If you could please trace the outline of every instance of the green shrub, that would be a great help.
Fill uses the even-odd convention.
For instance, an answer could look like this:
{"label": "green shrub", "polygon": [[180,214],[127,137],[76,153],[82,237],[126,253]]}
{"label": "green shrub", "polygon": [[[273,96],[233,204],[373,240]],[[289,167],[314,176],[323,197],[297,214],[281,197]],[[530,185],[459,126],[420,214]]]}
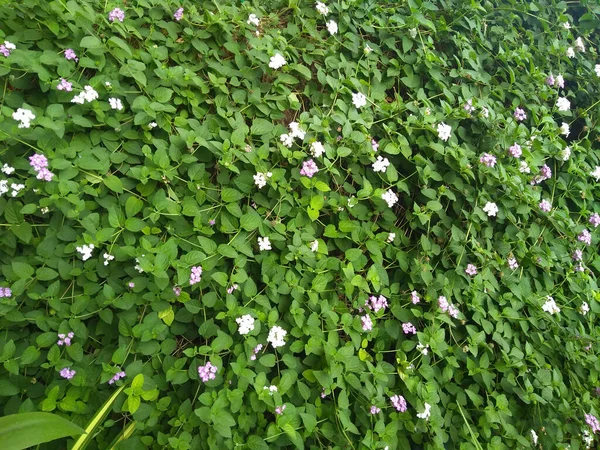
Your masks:
{"label": "green shrub", "polygon": [[[344,0],[327,3],[328,15],[320,14],[312,1],[224,2],[25,0],[0,9],[0,74],[2,81],[0,145],[0,403],[2,414],[54,410],[83,427],[120,384],[128,385],[88,448],[104,449],[121,438],[119,449],[268,449],[272,448],[393,449],[445,449],[586,448],[597,415],[599,290],[597,285],[600,176],[599,127],[600,60],[597,50],[600,7],[593,2],[418,0],[391,2]],[[173,16],[183,6],[181,21]]]}

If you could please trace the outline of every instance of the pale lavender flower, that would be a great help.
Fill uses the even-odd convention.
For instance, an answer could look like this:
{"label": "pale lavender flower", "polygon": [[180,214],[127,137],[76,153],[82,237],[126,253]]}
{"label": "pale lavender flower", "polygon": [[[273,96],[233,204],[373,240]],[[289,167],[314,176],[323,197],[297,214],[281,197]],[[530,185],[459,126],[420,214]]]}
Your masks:
{"label": "pale lavender flower", "polygon": [[64,52],[65,59],[70,60],[78,61],[78,58],[73,50],[69,48],[68,50],[67,48]]}
{"label": "pale lavender flower", "polygon": [[600,214],[596,213],[595,213],[591,215],[589,219],[589,223],[595,227],[595,228],[599,226],[600,224]]}
{"label": "pale lavender flower", "polygon": [[282,415],[284,410],[286,409],[286,405],[284,404],[275,408],[275,413],[279,415]]}
{"label": "pale lavender flower", "polygon": [[447,312],[449,307],[449,303],[446,297],[444,296],[439,296],[438,301],[438,306],[442,311],[443,312]]}
{"label": "pale lavender flower", "polygon": [[110,22],[114,22],[117,20],[121,22],[123,22],[125,17],[125,12],[119,8],[114,8],[109,14],[108,18]]}
{"label": "pale lavender flower", "polygon": [[508,151],[511,156],[517,158],[519,158],[522,154],[522,150],[520,146],[520,145],[515,142],[509,149]]}
{"label": "pale lavender flower", "polygon": [[68,368],[63,368],[60,372],[60,376],[66,379],[72,379],[76,373],[76,371]]}
{"label": "pale lavender flower", "polygon": [[420,298],[417,292],[416,291],[412,291],[411,294],[411,300],[413,304],[417,304],[420,302]]}
{"label": "pale lavender flower", "polygon": [[61,80],[57,87],[58,90],[65,90],[63,91],[71,92],[72,90],[72,83],[69,82],[63,78],[61,78]]}
{"label": "pale lavender flower", "polygon": [[12,43],[8,41],[5,40],[3,44],[0,45],[0,52],[3,56],[8,57],[10,56],[11,52],[11,51],[16,49],[16,46]]}
{"label": "pale lavender flower", "polygon": [[129,282],[128,285],[129,288],[132,289],[135,287],[135,283],[133,282]]}
{"label": "pale lavender flower", "polygon": [[374,139],[371,140],[371,146],[372,144],[373,151],[377,152],[379,147],[379,146],[378,142]]}
{"label": "pale lavender flower", "polygon": [[226,289],[228,294],[232,294],[232,293],[239,288],[238,284],[233,284],[233,285]]}
{"label": "pale lavender flower", "polygon": [[407,323],[403,323],[402,326],[404,334],[416,334],[417,331],[415,327],[412,323],[408,322]]}
{"label": "pale lavender flower", "polygon": [[465,270],[465,272],[467,275],[474,276],[478,273],[477,270],[476,266],[472,264],[468,264]]}
{"label": "pale lavender flower", "polygon": [[600,431],[600,423],[596,417],[594,415],[590,414],[585,414],[585,420],[587,424],[591,427],[592,431],[592,433],[597,433],[595,432]]}
{"label": "pale lavender flower", "polygon": [[198,373],[200,377],[203,382],[206,382],[210,380],[214,380],[216,378],[217,368],[217,367],[213,365],[209,360],[204,366],[199,366],[198,369]]}
{"label": "pale lavender flower", "polygon": [[582,250],[578,249],[577,249],[573,252],[572,256],[572,260],[575,261],[581,261],[583,257],[583,253]]}
{"label": "pale lavender flower", "polygon": [[363,331],[371,331],[373,327],[373,324],[371,319],[369,315],[368,314],[362,317],[361,316],[362,327]]}
{"label": "pale lavender flower", "polygon": [[190,285],[193,285],[200,282],[201,280],[202,271],[202,267],[200,266],[194,266],[196,267],[192,267],[190,277]]}
{"label": "pale lavender flower", "polygon": [[43,155],[37,153],[29,157],[30,163],[30,164],[36,172],[38,172],[42,169],[48,167],[48,161],[46,157]]}
{"label": "pale lavender flower", "polygon": [[12,296],[12,290],[9,288],[4,288],[0,287],[0,298],[8,298]]}
{"label": "pale lavender flower", "polygon": [[556,83],[559,88],[563,88],[564,90],[565,82],[563,76],[559,74],[556,78]]}
{"label": "pale lavender flower", "polygon": [[173,291],[176,297],[179,297],[182,291],[181,287],[175,286],[174,288],[173,286]]}
{"label": "pale lavender flower", "polygon": [[250,358],[252,360],[256,360],[256,355],[262,350],[263,346],[262,344],[258,344],[253,350],[253,353]]}
{"label": "pale lavender flower", "polygon": [[304,162],[303,165],[302,169],[300,170],[300,174],[309,177],[307,178],[311,178],[318,172],[318,168],[315,162],[311,159],[309,160]]}
{"label": "pale lavender flower", "polygon": [[43,181],[50,182],[54,176],[54,173],[45,168],[43,168],[38,171],[36,178]]}
{"label": "pale lavender flower", "polygon": [[392,405],[397,411],[402,412],[406,412],[407,410],[407,403],[404,397],[399,395],[395,395],[389,398],[391,399]]}
{"label": "pale lavender flower", "polygon": [[517,107],[514,112],[514,116],[517,121],[522,121],[526,119],[527,117],[527,116],[525,112],[522,108]]}
{"label": "pale lavender flower", "polygon": [[584,229],[577,237],[577,239],[581,242],[585,243],[587,245],[591,245],[591,242],[592,238],[590,232],[586,229]]}
{"label": "pale lavender flower", "polygon": [[539,206],[540,210],[544,212],[548,212],[550,211],[552,207],[550,202],[548,200],[544,199],[539,203]]}
{"label": "pale lavender flower", "polygon": [[113,384],[120,379],[126,377],[126,373],[123,371],[121,371],[117,373],[108,381],[108,384]]}
{"label": "pale lavender flower", "polygon": [[483,164],[488,167],[494,167],[496,163],[496,157],[488,153],[484,153],[480,158],[480,163]]}
{"label": "pale lavender flower", "polygon": [[[387,299],[384,296],[380,295],[379,297],[373,296],[369,297],[369,298],[366,302],[366,306],[370,309],[371,309],[376,313],[382,309],[386,310],[385,309],[388,305]],[[370,300],[371,304],[368,304]]]}
{"label": "pale lavender flower", "polygon": [[173,16],[176,21],[180,21],[183,17],[184,12],[184,8],[181,8],[177,9]]}
{"label": "pale lavender flower", "polygon": [[546,79],[546,84],[549,86],[554,86],[555,80],[555,79],[551,73]]}
{"label": "pale lavender flower", "polygon": [[214,224],[215,226],[216,221],[214,219],[210,219],[212,220],[209,220],[209,225],[213,226]]}
{"label": "pale lavender flower", "polygon": [[370,414],[375,415],[381,412],[381,409],[374,405],[373,404],[370,408]]}
{"label": "pale lavender flower", "polygon": [[63,334],[58,334],[58,338],[57,345],[62,346],[62,345],[69,346],[71,345],[71,340],[74,336],[74,332],[69,332],[67,335]]}

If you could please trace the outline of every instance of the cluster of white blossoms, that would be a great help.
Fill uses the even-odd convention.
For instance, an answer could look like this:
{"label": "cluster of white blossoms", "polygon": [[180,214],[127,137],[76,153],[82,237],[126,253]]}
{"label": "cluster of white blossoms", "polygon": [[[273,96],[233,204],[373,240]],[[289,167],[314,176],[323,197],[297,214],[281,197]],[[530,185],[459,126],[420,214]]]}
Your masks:
{"label": "cluster of white blossoms", "polygon": [[555,301],[552,296],[547,296],[547,298],[546,302],[542,305],[542,309],[547,312],[551,314],[556,314],[560,313],[560,309],[555,302]]}
{"label": "cluster of white blossoms", "polygon": [[437,129],[438,134],[439,138],[443,140],[444,141],[448,141],[451,135],[451,126],[448,125],[442,122],[442,123],[438,124]]}
{"label": "cluster of white blossoms", "polygon": [[76,247],[76,251],[80,253],[83,261],[85,261],[91,258],[93,249],[95,248],[93,244],[88,244],[90,245],[84,245]]}
{"label": "cluster of white blossoms", "polygon": [[317,2],[315,7],[317,12],[322,15],[326,17],[329,13],[329,9],[325,4],[321,2]]}
{"label": "cluster of white blossoms", "polygon": [[1,196],[6,193],[11,189],[13,189],[11,193],[12,197],[16,197],[21,190],[25,188],[25,185],[23,184],[12,183],[9,188],[8,181],[9,180],[0,180],[0,196]]}
{"label": "cluster of white blossoms", "polygon": [[257,172],[257,174],[253,176],[254,181],[256,185],[257,185],[259,189],[265,186],[267,182],[267,179],[271,177],[273,173],[269,172],[265,173],[259,172]]}
{"label": "cluster of white blossoms", "polygon": [[485,206],[484,205],[483,210],[489,217],[494,216],[496,216],[498,212],[498,208],[495,202],[487,202]]}
{"label": "cluster of white blossoms", "polygon": [[557,104],[556,104],[559,111],[569,111],[570,107],[570,102],[567,98],[563,97],[559,97],[557,101]]}
{"label": "cluster of white blossoms", "polygon": [[90,85],[86,85],[81,93],[75,96],[71,101],[72,103],[83,104],[86,102],[91,102],[99,98],[98,92],[93,89]]}
{"label": "cluster of white blossoms", "polygon": [[18,108],[12,115],[13,119],[20,122],[17,128],[30,128],[31,122],[36,117],[31,110],[26,109],[22,108]]}
{"label": "cluster of white blossoms", "polygon": [[270,58],[269,67],[276,70],[287,64],[287,63],[285,59],[280,53],[276,53],[275,55]]}
{"label": "cluster of white blossoms", "polygon": [[564,135],[567,138],[570,133],[570,128],[568,123],[563,122],[560,128],[560,134]]}
{"label": "cluster of white blossoms", "polygon": [[325,149],[323,145],[320,141],[316,141],[312,143],[310,147],[310,151],[313,157],[317,158],[321,156],[325,151]]}
{"label": "cluster of white blossoms", "polygon": [[594,178],[597,182],[600,181],[600,166],[595,166],[595,167],[594,171],[590,172],[590,176]]}
{"label": "cluster of white blossoms", "polygon": [[357,93],[352,93],[352,102],[354,106],[358,109],[366,105],[367,101],[366,96],[359,92]]}
{"label": "cluster of white blossoms", "polygon": [[239,325],[239,329],[238,330],[241,335],[245,335],[249,333],[254,330],[255,324],[255,320],[252,316],[247,314],[237,318],[236,321]]}
{"label": "cluster of white blossoms", "polygon": [[270,330],[266,341],[272,344],[273,348],[277,348],[285,345],[284,339],[288,332],[282,328],[278,326],[273,326]]}
{"label": "cluster of white blossoms", "polygon": [[377,156],[377,160],[373,163],[372,167],[375,172],[386,172],[387,168],[389,167],[390,163],[388,159],[381,156]]}
{"label": "cluster of white blossoms", "polygon": [[424,410],[422,413],[418,413],[417,416],[417,417],[421,419],[428,420],[431,414],[430,409],[431,411],[431,405],[427,403],[424,403]]}
{"label": "cluster of white blossoms", "polygon": [[394,206],[394,204],[398,202],[399,199],[397,195],[390,189],[390,190],[385,191],[381,196],[382,199],[387,202],[387,203],[390,208]]}
{"label": "cluster of white blossoms", "polygon": [[8,165],[9,164],[4,164],[0,170],[2,172],[8,175],[12,174],[15,170],[15,168]]}
{"label": "cluster of white blossoms", "polygon": [[305,138],[306,133],[300,126],[297,122],[292,122],[288,125],[289,129],[289,133],[280,135],[280,140],[285,147],[291,148],[293,144],[295,138],[302,140]]}
{"label": "cluster of white blossoms", "polygon": [[337,34],[338,30],[338,27],[336,22],[332,20],[326,23],[326,25],[327,29],[331,35],[333,35]]}
{"label": "cluster of white blossoms", "polygon": [[107,253],[104,253],[103,257],[104,259],[104,265],[106,266],[108,265],[110,261],[114,260],[115,258],[114,256]]}
{"label": "cluster of white blossoms", "polygon": [[600,64],[596,64],[594,69],[597,76],[600,77]]}
{"label": "cluster of white blossoms", "polygon": [[388,234],[387,241],[388,243],[392,243],[394,240],[396,236],[396,234],[392,232]]}
{"label": "cluster of white blossoms", "polygon": [[267,237],[259,237],[258,240],[259,250],[261,251],[270,250],[272,249],[270,239]]}
{"label": "cluster of white blossoms", "polygon": [[108,100],[110,105],[112,109],[119,110],[119,111],[123,109],[123,105],[121,100],[117,98],[109,98]]}
{"label": "cluster of white blossoms", "polygon": [[260,19],[254,14],[250,14],[248,19],[247,22],[248,25],[253,25],[257,27],[258,27],[260,23]]}
{"label": "cluster of white blossoms", "polygon": [[263,390],[268,390],[270,395],[272,395],[277,392],[278,392],[278,390],[277,386],[273,385],[269,386],[265,386],[264,385]]}
{"label": "cluster of white blossoms", "polygon": [[319,245],[318,240],[315,240],[310,243],[310,248],[312,252],[316,252],[318,249]]}

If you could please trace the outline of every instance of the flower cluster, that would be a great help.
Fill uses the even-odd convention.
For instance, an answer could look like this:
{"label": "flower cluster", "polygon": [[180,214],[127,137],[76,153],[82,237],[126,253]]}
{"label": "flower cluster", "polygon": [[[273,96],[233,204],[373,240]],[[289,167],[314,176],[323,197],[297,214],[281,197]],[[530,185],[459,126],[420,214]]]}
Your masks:
{"label": "flower cluster", "polygon": [[108,100],[111,108],[117,110],[123,110],[123,105],[121,100],[117,98],[109,98]]}
{"label": "flower cluster", "polygon": [[302,140],[305,138],[306,133],[300,126],[297,122],[292,122],[288,125],[289,133],[280,135],[280,140],[285,147],[291,148],[293,144],[295,138]]}
{"label": "flower cluster", "polygon": [[323,145],[320,141],[316,141],[312,143],[311,142],[310,151],[311,155],[316,158],[320,157],[325,151],[325,149]]}
{"label": "flower cluster", "polygon": [[511,156],[515,158],[519,158],[522,154],[522,150],[520,146],[520,145],[515,142],[512,146],[509,147],[508,151]]}
{"label": "flower cluster", "polygon": [[62,345],[66,346],[70,346],[71,344],[71,340],[74,336],[74,332],[69,332],[67,335],[58,333],[58,338],[57,345],[62,346]]}
{"label": "flower cluster", "polygon": [[358,109],[366,105],[367,101],[367,99],[365,95],[359,92],[357,93],[352,93],[352,102],[354,106]]}
{"label": "flower cluster", "polygon": [[527,117],[526,113],[525,112],[522,108],[518,107],[517,107],[514,112],[513,114],[516,120],[518,121],[522,121],[526,119]]}
{"label": "flower cluster", "polygon": [[303,162],[303,165],[300,171],[300,174],[309,178],[312,178],[319,170],[315,162],[311,159]]}
{"label": "flower cluster", "polygon": [[267,181],[267,179],[271,177],[273,173],[269,172],[264,173],[260,172],[257,172],[253,177],[255,185],[257,185],[259,189],[260,189],[266,185]]}
{"label": "flower cluster", "polygon": [[280,53],[276,53],[275,55],[270,58],[269,67],[276,70],[282,67],[287,64],[286,60],[285,59]]}
{"label": "flower cluster", "polygon": [[476,266],[472,264],[468,264],[465,270],[465,273],[470,276],[474,276],[478,273],[477,270]]}
{"label": "flower cluster", "polygon": [[596,432],[600,431],[600,423],[596,417],[594,415],[590,414],[585,414],[585,418],[586,424],[590,426],[592,430],[592,433],[596,433]]}
{"label": "flower cluster", "polygon": [[261,251],[270,250],[272,249],[270,239],[267,237],[259,237],[258,240],[259,250]]}
{"label": "flower cluster", "polygon": [[105,253],[103,254],[104,262],[103,264],[106,266],[110,263],[109,262],[114,260],[115,258],[114,256],[107,253]]}
{"label": "flower cluster", "polygon": [[19,122],[18,128],[30,128],[31,123],[36,117],[31,110],[26,109],[22,108],[18,108],[12,115],[13,119]]}
{"label": "flower cluster", "polygon": [[85,245],[84,243],[84,245],[76,247],[76,251],[80,253],[83,261],[85,261],[91,258],[93,249],[95,248],[93,244]]}
{"label": "flower cluster", "polygon": [[242,316],[237,318],[236,320],[237,324],[238,322],[239,328],[238,330],[241,335],[245,335],[249,333],[254,330],[255,324],[255,319],[250,315],[244,315]]}
{"label": "flower cluster", "polygon": [[381,194],[381,198],[387,203],[390,208],[392,207],[397,203],[399,199],[397,195],[390,189]]}
{"label": "flower cluster", "polygon": [[417,416],[417,417],[421,419],[428,420],[431,414],[431,405],[427,403],[424,403],[424,410],[422,413],[418,413]]}
{"label": "flower cluster", "polygon": [[43,180],[48,182],[51,181],[54,176],[54,174],[48,170],[48,160],[44,155],[36,153],[29,158],[31,166],[37,174],[36,179]]}
{"label": "flower cluster", "polygon": [[377,296],[379,297],[374,296],[370,296],[366,302],[366,304],[367,308],[371,309],[376,313],[381,309],[385,310],[388,306],[387,298],[382,295]]}
{"label": "flower cluster", "polygon": [[484,153],[480,158],[480,163],[488,167],[494,167],[497,161],[495,156],[492,155],[488,153]]}
{"label": "flower cluster", "polygon": [[0,44],[0,52],[3,56],[8,57],[10,56],[11,51],[16,49],[16,46],[12,43],[8,41],[5,40],[3,44]]}
{"label": "flower cluster", "polygon": [[485,206],[483,207],[483,211],[486,212],[489,217],[494,216],[496,216],[499,210],[495,202],[487,202]]}
{"label": "flower cluster", "polygon": [[600,225],[600,214],[596,213],[593,213],[590,217],[589,219],[589,223],[596,228]]}
{"label": "flower cluster", "polygon": [[539,206],[540,210],[544,212],[548,212],[551,210],[552,206],[549,200],[543,199],[539,204]]}
{"label": "flower cluster", "polygon": [[233,292],[239,288],[238,284],[236,284],[234,283],[233,285],[226,289],[228,294],[232,294]]}
{"label": "flower cluster", "polygon": [[381,412],[381,409],[374,405],[373,404],[370,408],[370,414],[375,415]]}
{"label": "flower cluster", "polygon": [[326,17],[329,13],[329,9],[325,4],[321,2],[317,2],[315,7],[317,12],[322,15]]}
{"label": "flower cluster", "polygon": [[114,22],[117,20],[121,22],[123,22],[125,18],[125,12],[119,8],[114,8],[109,14],[108,19],[110,22]]}
{"label": "flower cluster", "polygon": [[404,334],[416,334],[417,332],[416,328],[415,327],[412,323],[408,322],[407,323],[403,323],[402,326]]}
{"label": "flower cluster", "polygon": [[202,381],[202,382],[206,382],[210,380],[214,380],[216,377],[217,370],[218,370],[216,366],[215,366],[209,361],[203,366],[199,366],[198,368],[198,372],[199,376]]}
{"label": "flower cluster", "polygon": [[75,376],[76,372],[77,371],[68,368],[64,368],[59,372],[60,374],[60,376],[66,379],[71,379]]}
{"label": "flower cluster", "polygon": [[449,302],[445,296],[439,296],[438,301],[438,305],[442,312],[447,313],[453,318],[457,318],[459,313],[458,309],[451,303]]}
{"label": "flower cluster", "polygon": [[173,16],[175,20],[179,22],[183,17],[184,12],[184,8],[180,7],[175,12]]}
{"label": "flower cluster", "polygon": [[251,360],[256,360],[256,355],[262,350],[263,346],[262,344],[258,344],[253,350],[252,354],[250,357]]}
{"label": "flower cluster", "polygon": [[440,139],[446,142],[450,138],[452,129],[451,126],[448,125],[442,122],[443,123],[438,124],[437,128],[438,136]]}
{"label": "flower cluster", "polygon": [[63,90],[67,92],[71,92],[72,90],[72,83],[69,82],[63,78],[62,77],[57,87],[58,90]]}
{"label": "flower cluster", "polygon": [[590,232],[586,229],[584,229],[577,237],[578,241],[579,241],[587,245],[591,245],[592,238]]}
{"label": "flower cluster", "polygon": [[74,50],[69,48],[64,51],[64,55],[66,60],[73,60],[77,62],[78,60],[78,58],[75,53]]}
{"label": "flower cluster", "polygon": [[6,288],[0,287],[0,298],[8,298],[12,296],[12,291],[10,288]]}
{"label": "flower cluster", "polygon": [[373,323],[369,315],[367,314],[361,317],[362,328],[364,332],[372,331],[373,327]]}
{"label": "flower cluster", "polygon": [[108,384],[113,384],[120,379],[126,377],[126,373],[123,371],[119,371],[121,372],[117,372],[108,382]]}
{"label": "flower cluster", "polygon": [[391,397],[390,398],[393,407],[399,412],[403,412],[402,413],[407,411],[407,403],[404,397],[399,395],[395,395]]}
{"label": "flower cluster", "polygon": [[267,338],[267,342],[271,343],[274,349],[285,345],[285,341],[284,339],[288,332],[282,328],[278,326],[273,326],[270,330]]}
{"label": "flower cluster", "polygon": [[552,296],[547,296],[547,300],[546,301],[542,306],[542,310],[551,314],[551,315],[560,313],[560,309],[557,305],[555,301]]}
{"label": "flower cluster", "polygon": [[71,100],[72,103],[83,104],[86,102],[91,102],[99,98],[98,92],[93,89],[90,85],[86,85],[82,91]]}
{"label": "flower cluster", "polygon": [[386,171],[390,164],[389,160],[379,155],[378,157],[377,155],[377,159],[372,165],[374,172],[386,172]]}
{"label": "flower cluster", "polygon": [[201,266],[193,266],[191,270],[190,279],[189,281],[191,286],[201,281],[201,277],[203,270]]}
{"label": "flower cluster", "polygon": [[326,27],[330,34],[333,35],[337,34],[338,30],[338,27],[336,22],[332,20],[330,20],[330,21],[326,23]]}

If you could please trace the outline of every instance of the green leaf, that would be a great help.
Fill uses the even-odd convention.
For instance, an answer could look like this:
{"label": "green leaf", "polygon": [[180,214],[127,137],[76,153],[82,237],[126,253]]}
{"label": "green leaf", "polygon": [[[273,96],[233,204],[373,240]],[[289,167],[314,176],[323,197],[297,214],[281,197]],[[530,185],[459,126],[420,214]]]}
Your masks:
{"label": "green leaf", "polygon": [[244,195],[238,191],[232,188],[226,188],[221,191],[221,197],[223,201],[223,202],[228,203],[238,202],[240,199],[244,197]]}
{"label": "green leaf", "polygon": [[104,178],[103,179],[103,183],[111,190],[117,193],[122,193],[123,191],[123,187],[122,183],[120,179],[114,175],[110,175]]}
{"label": "green leaf", "polygon": [[240,220],[240,224],[243,229],[247,231],[252,231],[258,228],[262,224],[262,219],[258,213],[253,209],[252,209],[242,216]]}
{"label": "green leaf", "polygon": [[84,433],[83,429],[69,421],[57,415],[44,412],[28,412],[0,417],[0,448],[4,450],[21,450],[44,443],[70,436],[75,436]]}
{"label": "green leaf", "polygon": [[143,202],[135,196],[132,196],[128,198],[126,202],[125,209],[127,217],[131,217],[135,216],[138,212],[140,212],[143,207]]}
{"label": "green leaf", "polygon": [[97,37],[93,36],[85,36],[85,37],[81,39],[79,46],[83,48],[94,49],[99,49],[104,47],[104,45]]}
{"label": "green leaf", "polygon": [[253,121],[251,128],[251,134],[261,136],[270,133],[274,128],[273,123],[267,120],[260,118],[258,118]]}

